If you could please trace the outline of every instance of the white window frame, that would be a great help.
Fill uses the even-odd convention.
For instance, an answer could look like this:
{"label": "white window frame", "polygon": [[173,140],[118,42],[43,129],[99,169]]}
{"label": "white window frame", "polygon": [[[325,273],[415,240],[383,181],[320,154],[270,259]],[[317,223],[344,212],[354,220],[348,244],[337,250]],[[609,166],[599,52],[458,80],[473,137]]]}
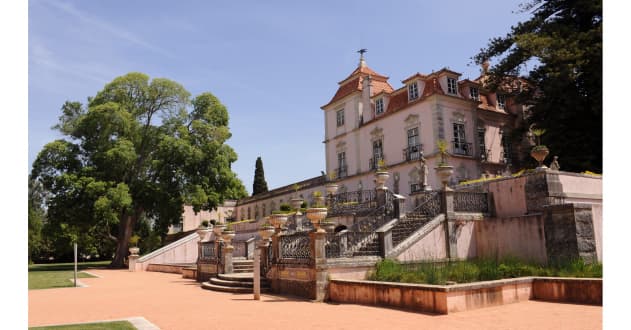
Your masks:
{"label": "white window frame", "polygon": [[418,91],[418,84],[416,81],[411,83],[408,86],[408,99],[409,101],[416,100],[418,97],[419,96]]}
{"label": "white window frame", "polygon": [[479,93],[479,89],[476,87],[469,87],[469,91],[470,97],[472,100],[478,101],[480,100]]}
{"label": "white window frame", "polygon": [[383,98],[379,98],[375,100],[375,113],[377,116],[383,114],[384,110],[384,102]]}
{"label": "white window frame", "polygon": [[447,77],[447,90],[448,94],[456,95],[457,93],[457,81],[456,79],[451,77]]}
{"label": "white window frame", "polygon": [[345,121],[344,110],[345,109],[341,109],[336,111],[336,119],[337,127],[345,126],[344,125]]}

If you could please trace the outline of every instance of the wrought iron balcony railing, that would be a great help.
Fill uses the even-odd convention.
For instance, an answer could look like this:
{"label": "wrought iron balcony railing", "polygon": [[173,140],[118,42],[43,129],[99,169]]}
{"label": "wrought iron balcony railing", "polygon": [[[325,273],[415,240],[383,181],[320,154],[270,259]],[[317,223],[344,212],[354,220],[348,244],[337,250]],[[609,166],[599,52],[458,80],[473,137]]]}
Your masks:
{"label": "wrought iron balcony railing", "polygon": [[423,150],[423,148],[422,144],[419,144],[415,145],[406,147],[408,148],[403,149],[403,156],[406,161],[418,160],[420,159],[420,155]]}
{"label": "wrought iron balcony railing", "polygon": [[453,154],[457,155],[472,156],[472,144],[470,143],[459,141],[454,141],[456,140],[452,141],[453,149]]}

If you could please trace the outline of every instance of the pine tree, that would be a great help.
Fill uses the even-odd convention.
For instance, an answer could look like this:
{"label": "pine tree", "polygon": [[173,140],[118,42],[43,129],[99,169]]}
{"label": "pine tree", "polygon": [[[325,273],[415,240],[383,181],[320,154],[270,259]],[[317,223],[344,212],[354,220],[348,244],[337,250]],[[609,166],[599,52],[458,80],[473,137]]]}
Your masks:
{"label": "pine tree", "polygon": [[253,191],[252,196],[268,191],[268,189],[264,174],[263,166],[262,162],[261,157],[257,157],[255,168],[254,180],[253,185]]}
{"label": "pine tree", "polygon": [[508,75],[523,74],[522,69],[530,68],[525,77],[535,88],[524,88],[515,95],[518,102],[530,106],[527,123],[546,130],[546,134],[541,137],[541,142],[549,148],[552,155],[558,155],[566,171],[602,171],[602,0],[532,0],[522,5],[522,10],[532,12],[531,18],[514,26],[506,36],[491,39],[489,45],[473,58],[478,64],[492,58],[500,60],[489,72],[492,78],[490,87],[500,85],[502,78]]}

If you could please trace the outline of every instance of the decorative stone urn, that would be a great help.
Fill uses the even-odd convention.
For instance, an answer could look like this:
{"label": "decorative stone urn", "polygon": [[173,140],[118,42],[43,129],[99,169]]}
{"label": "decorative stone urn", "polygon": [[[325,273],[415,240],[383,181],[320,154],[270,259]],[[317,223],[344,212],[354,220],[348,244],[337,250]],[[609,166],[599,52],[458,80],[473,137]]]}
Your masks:
{"label": "decorative stone urn", "polygon": [[215,224],[212,230],[213,230],[213,232],[217,238],[221,238],[221,235],[224,230],[226,227],[226,225],[224,224]]}
{"label": "decorative stone urn", "polygon": [[452,166],[444,164],[435,168],[437,175],[443,186],[443,190],[448,191],[453,190],[448,187],[448,185],[449,179],[453,173],[453,166]]}
{"label": "decorative stone urn", "polygon": [[325,186],[325,187],[327,194],[332,195],[336,194],[336,191],[337,193],[339,187],[338,184],[334,183],[327,183]]}
{"label": "decorative stone urn", "polygon": [[262,226],[258,231],[259,234],[262,240],[266,241],[270,239],[270,237],[274,234],[275,230],[273,226],[269,225],[265,226]]}
{"label": "decorative stone urn", "polygon": [[137,247],[130,247],[129,250],[130,254],[134,256],[138,256],[139,254],[140,249]]}
{"label": "decorative stone urn", "polygon": [[236,235],[235,231],[231,230],[224,230],[222,233],[222,237],[223,239],[229,247],[231,245],[231,241],[235,236]]}
{"label": "decorative stone urn", "polygon": [[201,242],[206,236],[208,232],[209,233],[211,231],[210,228],[206,227],[202,227],[200,226],[196,231],[199,236]]}
{"label": "decorative stone urn", "polygon": [[327,208],[308,208],[306,211],[306,217],[309,219],[316,229],[317,232],[325,232],[325,230],[321,228],[320,227],[320,222],[326,218],[328,212]]}
{"label": "decorative stone urn", "polygon": [[546,169],[548,167],[543,164],[543,162],[549,153],[549,149],[544,145],[537,145],[531,149],[530,155],[539,163],[538,170]]}
{"label": "decorative stone urn", "polygon": [[300,215],[302,214],[300,211],[300,207],[303,202],[303,199],[301,198],[293,198],[290,200],[290,204],[293,209],[296,210],[296,215]]}
{"label": "decorative stone urn", "polygon": [[283,228],[288,219],[288,215],[286,214],[272,214],[269,216],[269,220],[272,225],[273,226],[277,229],[279,230]]}
{"label": "decorative stone urn", "polygon": [[385,188],[385,184],[388,178],[389,178],[389,173],[386,171],[380,170],[375,173],[376,187],[378,189],[383,189]]}

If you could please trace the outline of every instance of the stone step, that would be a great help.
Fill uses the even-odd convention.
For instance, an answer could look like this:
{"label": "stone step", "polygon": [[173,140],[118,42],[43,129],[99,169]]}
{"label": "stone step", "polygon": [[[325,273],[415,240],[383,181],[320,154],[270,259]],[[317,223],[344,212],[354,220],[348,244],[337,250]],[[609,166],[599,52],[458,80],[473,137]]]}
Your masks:
{"label": "stone step", "polygon": [[247,273],[242,273],[222,274],[218,274],[218,278],[219,278],[223,280],[233,281],[248,282],[252,283],[253,281],[253,273],[251,272]]}
{"label": "stone step", "polygon": [[[210,278],[210,284],[211,284],[228,287],[240,287],[253,288],[253,282],[234,281],[219,279],[221,278]],[[267,280],[263,279],[261,279],[261,286],[267,286]]]}
{"label": "stone step", "polygon": [[[202,282],[202,288],[204,289],[223,292],[234,293],[253,293],[253,288],[251,287],[230,287],[212,284],[208,282],[204,282],[203,284]],[[269,292],[269,288],[265,287],[261,287],[261,292],[264,293]]]}

